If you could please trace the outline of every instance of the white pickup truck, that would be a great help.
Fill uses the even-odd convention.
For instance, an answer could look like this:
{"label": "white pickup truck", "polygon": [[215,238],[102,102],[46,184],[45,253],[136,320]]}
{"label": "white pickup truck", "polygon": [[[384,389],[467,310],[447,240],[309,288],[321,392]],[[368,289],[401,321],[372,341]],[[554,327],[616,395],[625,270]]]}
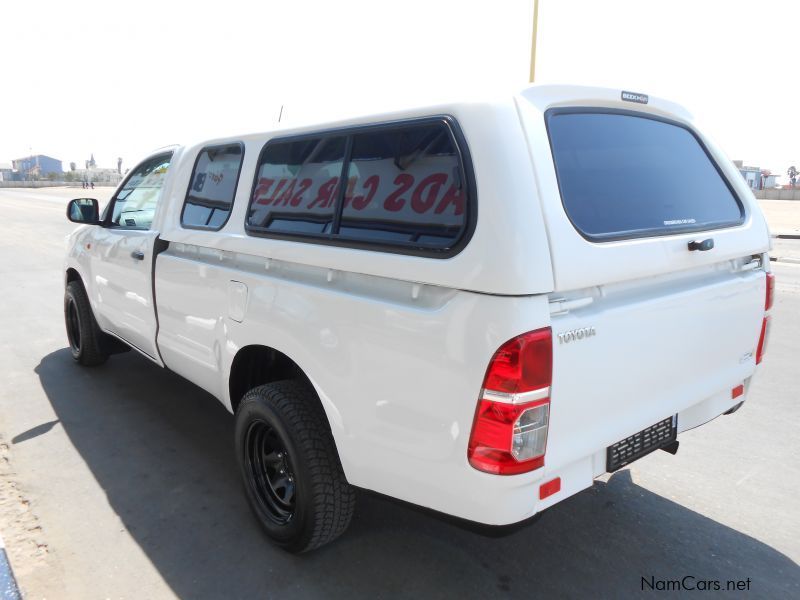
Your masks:
{"label": "white pickup truck", "polygon": [[332,540],[349,525],[357,486],[482,525],[509,525],[529,518],[655,449],[677,450],[677,435],[740,407],[765,349],[773,289],[766,222],[739,172],[679,105],[638,94],[598,88],[534,86],[495,101],[456,102],[326,124],[238,136],[158,151],[133,169],[101,213],[96,199],[74,199],[67,208],[68,219],[83,224],[70,235],[65,270],[65,314],[70,348],[79,365],[101,365],[111,354],[130,348],[212,393],[235,415],[235,450],[252,510],[271,538],[289,551],[306,551]]}

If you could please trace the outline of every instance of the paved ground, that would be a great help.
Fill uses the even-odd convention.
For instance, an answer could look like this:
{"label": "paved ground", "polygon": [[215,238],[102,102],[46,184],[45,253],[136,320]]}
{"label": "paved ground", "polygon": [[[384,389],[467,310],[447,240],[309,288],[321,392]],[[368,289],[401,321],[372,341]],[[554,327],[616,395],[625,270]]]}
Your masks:
{"label": "paved ground", "polygon": [[115,357],[105,366],[91,371],[74,366],[67,350],[61,312],[63,239],[72,227],[63,217],[65,198],[75,196],[75,190],[0,190],[4,228],[0,241],[1,273],[0,319],[0,527],[21,587],[29,598],[105,598],[396,597],[441,598],[627,597],[641,592],[641,577],[747,580],[756,598],[800,598],[800,496],[798,370],[800,347],[800,265],[772,263],[778,277],[778,292],[768,356],[744,409],[682,436],[678,456],[657,452],[546,512],[539,522],[506,538],[484,538],[383,499],[362,494],[351,530],[337,543],[311,555],[295,558],[272,548],[255,526],[242,495],[231,449],[232,418],[215,400],[197,388],[132,353]]}
{"label": "paved ground", "polygon": [[780,261],[800,264],[800,225],[800,201],[761,200],[760,203],[767,217],[772,235],[774,236],[771,257]]}
{"label": "paved ground", "polygon": [[778,235],[787,234],[800,235],[800,201],[774,200],[759,200],[759,203],[766,216],[769,223],[772,235]]}

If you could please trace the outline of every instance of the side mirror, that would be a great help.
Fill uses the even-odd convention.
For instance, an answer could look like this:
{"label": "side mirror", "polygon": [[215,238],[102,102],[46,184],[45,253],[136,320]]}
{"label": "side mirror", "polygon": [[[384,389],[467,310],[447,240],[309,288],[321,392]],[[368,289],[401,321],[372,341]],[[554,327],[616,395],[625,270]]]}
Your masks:
{"label": "side mirror", "polygon": [[92,224],[96,225],[100,223],[99,210],[99,204],[96,199],[86,198],[72,199],[67,206],[67,217],[69,221],[81,224]]}

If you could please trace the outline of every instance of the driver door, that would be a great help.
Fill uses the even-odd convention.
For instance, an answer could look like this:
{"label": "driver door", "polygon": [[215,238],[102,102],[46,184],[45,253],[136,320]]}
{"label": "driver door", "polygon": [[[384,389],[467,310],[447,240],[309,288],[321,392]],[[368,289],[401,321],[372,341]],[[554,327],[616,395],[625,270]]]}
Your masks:
{"label": "driver door", "polygon": [[162,197],[172,152],[150,157],[138,165],[111,200],[104,216],[103,226],[97,228],[90,253],[96,318],[101,328],[118,336],[156,362],[162,364],[156,345],[157,321],[154,305],[153,286],[154,247],[159,232],[152,229],[152,223]]}

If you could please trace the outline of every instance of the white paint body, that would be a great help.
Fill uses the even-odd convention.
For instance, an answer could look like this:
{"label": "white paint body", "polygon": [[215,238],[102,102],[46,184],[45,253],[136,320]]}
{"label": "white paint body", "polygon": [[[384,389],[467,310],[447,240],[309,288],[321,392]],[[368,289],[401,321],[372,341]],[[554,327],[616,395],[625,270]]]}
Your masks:
{"label": "white paint body", "polygon": [[[765,270],[769,236],[765,221],[745,182],[724,154],[696,128],[690,115],[676,105],[652,97],[647,106],[620,102],[619,90],[535,86],[505,100],[441,105],[317,126],[226,139],[245,143],[244,160],[232,214],[221,232],[182,229],[180,216],[194,161],[203,144],[176,150],[152,230],[119,233],[97,226],[80,227],[71,237],[67,265],[82,276],[100,327],[135,345],[150,357],[207,390],[230,409],[229,372],[237,351],[252,344],[273,347],[294,360],[314,383],[327,415],[349,483],[473,521],[497,525],[518,522],[590,485],[605,469],[606,447],[677,412],[680,432],[706,422],[735,406],[730,389],[750,379],[756,368],[754,357],[764,311]],[[277,135],[440,114],[456,118],[469,146],[477,184],[478,224],[468,245],[452,259],[437,259],[253,237],[245,233],[244,224],[257,158],[266,141]],[[624,108],[677,120],[696,132],[745,206],[744,225],[714,231],[714,252],[687,252],[687,243],[702,233],[599,243],[588,242],[573,228],[562,207],[543,114],[555,105]],[[524,475],[498,476],[476,471],[467,461],[467,444],[485,371],[499,345],[522,333],[551,325],[554,339],[550,426],[544,467]],[[539,484],[560,476],[562,490],[540,502]],[[593,326],[594,335],[559,343],[558,334]],[[169,244],[153,263],[155,236]],[[762,255],[762,267],[742,270],[752,255]],[[127,258],[134,246],[146,252],[144,262]]]}

